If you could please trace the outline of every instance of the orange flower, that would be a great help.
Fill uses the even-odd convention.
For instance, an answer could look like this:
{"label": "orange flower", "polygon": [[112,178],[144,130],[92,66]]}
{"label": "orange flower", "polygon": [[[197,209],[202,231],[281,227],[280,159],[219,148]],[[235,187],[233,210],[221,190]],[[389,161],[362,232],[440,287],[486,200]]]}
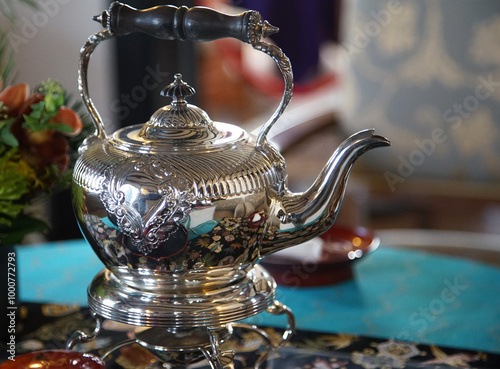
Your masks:
{"label": "orange flower", "polygon": [[[27,98],[29,91],[29,86],[25,83],[24,83],[8,87],[0,93],[0,102],[8,109],[5,113],[10,117],[14,117],[18,115],[19,111],[25,102]],[[0,83],[0,88],[2,87]]]}
{"label": "orange flower", "polygon": [[58,167],[60,173],[64,172],[67,168],[69,161],[68,151],[69,147],[67,140],[64,136],[74,136],[80,133],[83,127],[83,123],[74,110],[64,106],[60,107],[57,113],[49,122],[65,125],[72,128],[72,132],[65,132],[53,129],[48,129],[40,131],[34,131],[23,126],[24,119],[24,115],[29,115],[32,111],[33,105],[44,101],[45,95],[40,93],[36,93],[29,95],[29,86],[24,83],[8,87],[0,93],[0,100],[7,109],[5,113],[9,118],[17,118],[10,130],[19,142],[19,150],[24,160],[36,168],[42,169],[54,164]]}
{"label": "orange flower", "polygon": [[5,87],[0,76],[0,161],[5,173],[0,177],[0,186],[4,193],[0,210],[0,244],[18,244],[27,233],[46,229],[42,222],[24,211],[27,205],[43,191],[62,189],[68,186],[68,176],[64,175],[70,163],[70,143],[76,144],[80,137],[70,139],[64,136],[74,136],[80,133],[83,128],[82,121],[75,111],[65,106],[65,91],[57,81],[49,80],[42,82],[38,93],[30,94],[29,86],[24,83]]}
{"label": "orange flower", "polygon": [[68,136],[75,136],[79,134],[83,128],[83,124],[80,118],[75,111],[68,107],[62,106],[59,110],[57,115],[50,121],[54,123],[64,124],[72,128],[74,132],[61,132],[61,134]]}

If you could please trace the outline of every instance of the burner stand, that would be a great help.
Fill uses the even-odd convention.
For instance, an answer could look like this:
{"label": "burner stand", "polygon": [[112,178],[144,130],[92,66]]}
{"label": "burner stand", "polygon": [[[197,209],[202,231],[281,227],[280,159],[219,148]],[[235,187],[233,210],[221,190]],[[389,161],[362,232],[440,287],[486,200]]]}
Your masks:
{"label": "burner stand", "polygon": [[[256,333],[265,341],[266,350],[260,355],[255,364],[255,368],[259,368],[266,358],[269,352],[283,346],[295,331],[294,316],[290,309],[275,300],[276,283],[263,267],[257,265],[250,270],[242,281],[208,291],[201,290],[197,293],[184,295],[170,292],[155,292],[139,290],[122,284],[113,274],[106,270],[99,273],[88,287],[88,300],[90,309],[96,321],[96,328],[92,334],[77,332],[68,340],[67,348],[71,349],[77,344],[94,340],[100,332],[103,318],[130,325],[150,328],[135,333],[133,338],[115,344],[107,348],[101,358],[104,359],[116,350],[132,343],[137,343],[149,350],[163,364],[162,368],[185,367],[207,359],[211,369],[234,369],[234,351],[222,351],[220,345],[232,336],[235,328]],[[283,315],[287,317],[288,326],[283,334],[280,342],[273,342],[265,331],[256,326],[238,322],[265,311],[274,315]]]}

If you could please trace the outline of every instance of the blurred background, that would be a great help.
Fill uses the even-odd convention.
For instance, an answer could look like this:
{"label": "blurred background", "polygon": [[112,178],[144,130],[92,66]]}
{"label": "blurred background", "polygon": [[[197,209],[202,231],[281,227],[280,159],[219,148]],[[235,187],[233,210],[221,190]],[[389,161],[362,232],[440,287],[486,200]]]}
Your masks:
{"label": "blurred background", "polygon": [[[372,128],[392,141],[392,148],[371,151],[356,163],[338,223],[372,228],[381,235],[382,243],[409,246],[416,244],[441,245],[449,251],[451,245],[473,246],[485,253],[500,248],[500,105],[500,3],[495,0],[307,0],[207,0],[166,1],[133,0],[125,2],[139,9],[161,4],[209,6],[235,15],[247,9],[258,10],[270,23],[280,28],[280,33],[270,37],[291,58],[296,82],[292,103],[271,133],[287,161],[290,188],[295,191],[307,189],[339,143],[349,135],[361,129]],[[198,92],[190,101],[202,107],[213,119],[237,124],[255,133],[279,104],[283,84],[272,60],[238,41],[226,40],[198,44],[159,40],[143,35],[131,35],[107,42],[98,47],[90,64],[90,92],[110,133],[123,126],[145,122],[156,109],[171,102],[159,95],[159,91],[173,80],[173,74],[179,72]],[[15,59],[15,81],[35,84],[48,78],[58,79],[77,99],[78,51],[89,35],[102,29],[91,18],[108,7],[108,1],[38,0],[38,9],[16,4],[18,23],[9,27]],[[25,241],[80,238],[67,192],[39,203],[40,216],[50,218],[52,232]],[[145,83],[145,76],[151,76],[154,83]]]}

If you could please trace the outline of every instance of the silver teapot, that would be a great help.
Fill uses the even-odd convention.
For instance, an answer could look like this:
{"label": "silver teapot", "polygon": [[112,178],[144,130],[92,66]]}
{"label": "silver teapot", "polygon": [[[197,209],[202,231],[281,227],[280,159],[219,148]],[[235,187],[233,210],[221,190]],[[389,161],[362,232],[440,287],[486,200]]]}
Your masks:
{"label": "silver teapot", "polygon": [[[106,29],[91,36],[81,50],[79,85],[82,98],[96,128],[95,134],[84,141],[73,174],[73,200],[76,217],[82,232],[106,268],[89,287],[89,306],[102,316],[132,324],[169,327],[179,325],[186,309],[185,318],[194,326],[219,324],[249,316],[260,309],[255,301],[255,286],[260,279],[271,285],[256,290],[274,289],[264,269],[255,265],[263,258],[272,253],[304,242],[325,232],[335,220],[344,194],[349,173],[356,159],[368,149],[389,145],[388,140],[367,130],[354,134],[340,145],[310,188],[303,193],[293,193],[288,189],[285,160],[265,136],[281,115],[292,97],[293,77],[289,60],[278,47],[261,40],[278,30],[261,19],[259,12],[248,11],[238,15],[228,15],[203,7],[186,8],[165,5],[141,11],[117,2],[96,18]],[[125,127],[108,136],[101,118],[88,93],[87,72],[90,56],[101,41],[133,32],[144,32],[163,39],[208,41],[224,37],[236,38],[267,54],[275,60],[284,78],[285,88],[280,104],[255,138],[235,125],[212,121],[206,112],[187,102],[194,91],[177,73],[173,82],[161,92],[173,101],[154,113],[146,123]],[[234,306],[241,295],[245,296],[244,308],[239,310]],[[220,306],[213,302],[226,300],[222,313]],[[267,299],[263,306],[270,307]]]}

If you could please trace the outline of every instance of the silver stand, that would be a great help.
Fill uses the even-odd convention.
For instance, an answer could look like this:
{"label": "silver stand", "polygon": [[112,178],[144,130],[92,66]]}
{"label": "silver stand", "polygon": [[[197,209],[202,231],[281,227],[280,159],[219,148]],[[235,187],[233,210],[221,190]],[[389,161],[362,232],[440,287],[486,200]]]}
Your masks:
{"label": "silver stand", "polygon": [[[151,328],[136,333],[134,338],[125,340],[108,347],[100,358],[104,360],[116,350],[128,345],[136,343],[146,348],[163,364],[163,368],[172,368],[191,365],[206,359],[212,369],[234,369],[235,352],[231,350],[224,351],[220,346],[233,335],[235,329],[250,331],[261,337],[265,344],[265,349],[254,364],[257,369],[265,362],[269,353],[282,347],[290,338],[295,330],[295,320],[292,312],[289,308],[275,300],[275,283],[271,276],[261,267],[256,265],[243,280],[229,288],[218,288],[210,293],[201,290],[197,295],[183,295],[182,300],[184,306],[177,301],[173,304],[174,294],[145,292],[131,289],[127,286],[120,286],[110,273],[105,271],[98,274],[89,288],[89,305],[96,322],[96,329],[91,333],[77,332],[70,337],[66,348],[71,349],[77,344],[91,341],[97,337],[100,332],[103,318],[137,326],[145,326]],[[237,322],[265,311],[276,316],[285,315],[287,319],[287,327],[279,342],[274,342],[264,330],[254,325]],[[100,291],[99,296],[93,291]]]}

